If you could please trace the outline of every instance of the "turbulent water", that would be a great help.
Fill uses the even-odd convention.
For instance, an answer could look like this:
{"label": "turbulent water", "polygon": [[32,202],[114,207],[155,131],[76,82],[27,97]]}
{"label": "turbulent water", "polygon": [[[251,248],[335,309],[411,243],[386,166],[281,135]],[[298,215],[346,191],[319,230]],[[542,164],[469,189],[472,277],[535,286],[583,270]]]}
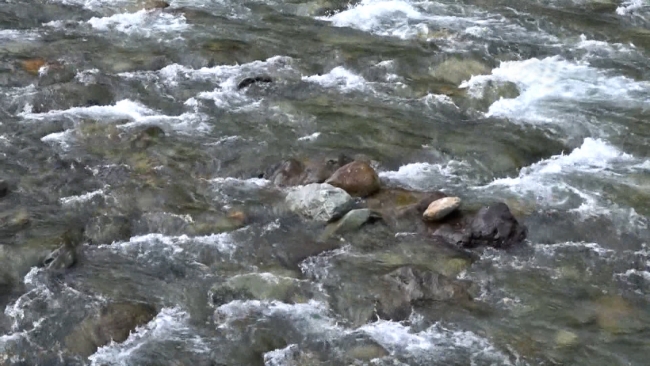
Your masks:
{"label": "turbulent water", "polygon": [[[166,8],[161,2],[141,0],[0,0],[0,178],[9,183],[9,195],[0,199],[1,275],[0,364],[14,365],[647,365],[650,346],[650,4],[645,0],[329,0],[171,0]],[[367,300],[382,285],[375,280],[389,265],[423,263],[436,270],[451,263],[421,235],[373,225],[342,237],[334,250],[309,251],[322,227],[289,214],[283,204],[284,191],[259,175],[284,158],[334,156],[342,153],[369,156],[385,186],[458,195],[469,207],[502,200],[529,229],[525,246],[511,250],[477,249],[478,261],[444,274],[472,284],[473,300],[420,303],[403,321],[382,319]],[[154,313],[123,339],[84,346],[90,337],[83,326],[98,310],[117,302],[151,305]],[[45,256],[65,242],[78,242],[76,263],[69,268],[44,268]],[[223,292],[224,284],[248,289],[247,298]],[[239,88],[242,79],[259,76],[273,80]]]}

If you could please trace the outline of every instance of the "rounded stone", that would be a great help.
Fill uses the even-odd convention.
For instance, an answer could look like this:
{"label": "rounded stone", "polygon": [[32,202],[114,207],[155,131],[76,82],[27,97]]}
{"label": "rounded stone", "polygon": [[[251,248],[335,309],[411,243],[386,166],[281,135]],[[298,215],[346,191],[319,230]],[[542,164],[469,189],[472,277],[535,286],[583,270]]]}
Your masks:
{"label": "rounded stone", "polygon": [[367,162],[361,161],[354,161],[340,168],[325,182],[337,187],[341,188],[353,196],[360,197],[366,197],[380,190],[380,180],[376,172]]}
{"label": "rounded stone", "polygon": [[437,221],[442,219],[447,216],[454,211],[459,207],[461,203],[461,199],[458,197],[446,197],[433,201],[427,208],[423,214],[424,220],[429,221]]}

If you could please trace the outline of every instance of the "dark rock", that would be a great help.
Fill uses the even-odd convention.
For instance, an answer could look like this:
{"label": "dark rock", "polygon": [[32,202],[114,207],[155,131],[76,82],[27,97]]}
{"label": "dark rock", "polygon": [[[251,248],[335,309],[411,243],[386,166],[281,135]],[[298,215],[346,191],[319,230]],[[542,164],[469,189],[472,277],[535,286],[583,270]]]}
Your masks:
{"label": "dark rock", "polygon": [[506,249],[519,244],[523,243],[527,236],[527,228],[514,217],[505,203],[496,203],[489,206],[481,208],[474,216],[461,221],[453,225],[443,225],[434,232],[434,236],[442,237],[447,242],[468,248],[474,248],[484,246],[488,246],[500,249]]}
{"label": "dark rock", "polygon": [[9,193],[9,184],[4,180],[0,180],[0,198],[7,196]]}
{"label": "dark rock", "polygon": [[147,304],[124,302],[110,304],[104,308],[97,314],[89,316],[77,326],[73,330],[65,339],[65,345],[70,351],[83,357],[86,357],[94,353],[98,348],[106,345],[113,341],[120,343],[125,341],[129,335],[136,327],[144,325],[153,319],[156,315],[156,311],[154,307]]}
{"label": "dark rock", "polygon": [[257,76],[255,77],[251,77],[243,79],[237,86],[237,90],[239,90],[247,87],[255,83],[271,83],[273,80],[268,76]]}
{"label": "dark rock", "polygon": [[345,155],[341,155],[336,159],[311,159],[303,162],[294,158],[290,158],[275,166],[262,176],[267,178],[274,184],[282,187],[300,185],[305,185],[313,183],[323,183],[338,169],[348,163],[350,159]]}
{"label": "dark rock", "polygon": [[131,141],[133,148],[144,149],[154,144],[164,137],[165,133],[163,129],[157,126],[149,126],[138,132],[134,139]]}
{"label": "dark rock", "polygon": [[127,217],[121,216],[98,216],[90,220],[85,227],[85,236],[90,243],[91,244],[110,244],[117,241],[123,241],[127,240],[132,236],[131,223]]}
{"label": "dark rock", "polygon": [[38,85],[41,87],[62,83],[66,83],[72,81],[75,77],[77,73],[77,70],[70,66],[59,62],[48,63],[43,69],[43,71],[39,76]]}
{"label": "dark rock", "polygon": [[471,233],[470,240],[467,246],[471,247],[484,246],[491,246],[497,248],[508,248],[520,244],[526,239],[527,233],[527,229],[524,225],[520,224],[510,211],[508,207],[505,203],[497,203],[486,207],[481,208],[472,221],[470,227]]}
{"label": "dark rock", "polygon": [[305,167],[305,173],[303,182],[300,184],[320,183],[324,183],[329,178],[341,167],[349,163],[349,158],[345,155],[341,154],[337,159],[324,159],[308,161]]}
{"label": "dark rock", "polygon": [[74,247],[68,245],[64,245],[51,252],[43,261],[43,265],[48,269],[56,270],[61,269],[65,269],[70,267],[75,264],[77,257],[76,252]]}
{"label": "dark rock", "polygon": [[359,161],[354,161],[338,169],[326,182],[332,185],[343,189],[351,195],[361,197],[366,197],[380,190],[380,181],[376,172],[367,162]]}
{"label": "dark rock", "polygon": [[305,167],[303,163],[295,159],[291,158],[279,164],[270,175],[268,178],[272,183],[278,186],[292,186],[301,184],[304,177]]}

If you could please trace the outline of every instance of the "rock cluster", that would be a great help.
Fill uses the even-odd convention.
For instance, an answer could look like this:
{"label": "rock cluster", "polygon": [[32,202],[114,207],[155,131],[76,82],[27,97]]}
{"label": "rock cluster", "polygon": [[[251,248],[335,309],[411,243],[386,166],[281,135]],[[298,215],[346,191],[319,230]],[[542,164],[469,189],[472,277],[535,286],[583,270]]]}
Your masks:
{"label": "rock cluster", "polygon": [[287,189],[286,204],[290,210],[307,219],[328,224],[321,238],[328,238],[334,235],[341,235],[359,228],[371,220],[382,219],[399,227],[410,224],[416,228],[424,226],[431,236],[462,248],[492,247],[499,249],[506,249],[523,243],[527,234],[527,228],[517,220],[505,203],[495,202],[476,211],[461,209],[462,199],[439,192],[411,192],[406,190],[383,187],[378,174],[367,159],[352,159],[342,155],[338,159],[303,161],[296,159],[285,160],[263,175],[276,185]]}

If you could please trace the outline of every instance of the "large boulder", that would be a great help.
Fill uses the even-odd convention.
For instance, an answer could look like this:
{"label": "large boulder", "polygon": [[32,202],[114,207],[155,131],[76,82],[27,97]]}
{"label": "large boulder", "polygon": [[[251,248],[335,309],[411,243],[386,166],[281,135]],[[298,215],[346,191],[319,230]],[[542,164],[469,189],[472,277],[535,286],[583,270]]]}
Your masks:
{"label": "large boulder", "polygon": [[351,195],[359,197],[366,197],[380,190],[381,187],[379,178],[377,172],[366,162],[357,160],[343,166],[336,171],[326,182],[334,186],[342,188]]}
{"label": "large boulder", "polygon": [[327,222],[332,221],[343,216],[353,208],[355,203],[353,198],[347,193],[343,189],[335,187],[329,184],[324,184],[313,183],[303,186],[297,187],[291,190],[286,198],[286,202],[290,210],[308,218],[321,222]]}
{"label": "large boulder", "polygon": [[505,203],[500,202],[482,208],[473,216],[453,225],[443,225],[434,232],[434,236],[438,236],[451,243],[467,248],[473,248],[485,246],[493,247],[499,249],[506,249],[519,244],[523,243],[527,236],[527,228],[514,217]]}

